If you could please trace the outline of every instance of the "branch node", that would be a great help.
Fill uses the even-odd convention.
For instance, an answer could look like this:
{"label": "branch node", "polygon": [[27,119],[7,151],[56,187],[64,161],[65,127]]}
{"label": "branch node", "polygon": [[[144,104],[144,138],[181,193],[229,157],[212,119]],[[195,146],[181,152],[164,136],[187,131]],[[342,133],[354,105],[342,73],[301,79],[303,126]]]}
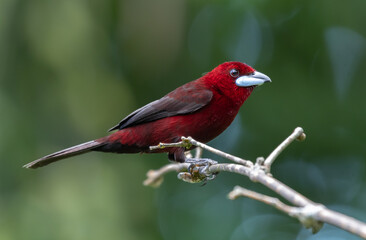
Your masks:
{"label": "branch node", "polygon": [[306,228],[310,228],[312,229],[312,233],[317,233],[322,227],[324,223],[320,221],[316,220],[318,215],[319,215],[319,212],[325,209],[325,206],[320,204],[308,204],[303,207],[299,207],[295,208],[294,209],[289,215],[293,217],[296,217],[302,224]]}
{"label": "branch node", "polygon": [[260,165],[264,165],[265,158],[263,157],[257,157],[256,162],[256,164]]}
{"label": "branch node", "polygon": [[193,138],[191,137],[187,137],[187,138],[183,136],[181,138],[182,142],[181,140],[183,146],[187,149],[190,149],[191,148],[193,144],[192,143]]}
{"label": "branch node", "polygon": [[261,172],[262,173],[263,171],[262,166],[256,164],[252,169],[249,174],[249,178],[252,182],[256,182],[259,180],[257,180]]}

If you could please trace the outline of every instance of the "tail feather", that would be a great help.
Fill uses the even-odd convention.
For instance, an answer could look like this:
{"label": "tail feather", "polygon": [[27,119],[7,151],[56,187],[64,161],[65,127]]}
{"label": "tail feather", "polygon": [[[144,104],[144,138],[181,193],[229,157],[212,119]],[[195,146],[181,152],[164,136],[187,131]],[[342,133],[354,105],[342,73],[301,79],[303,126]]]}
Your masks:
{"label": "tail feather", "polygon": [[49,164],[54,162],[60,160],[87,152],[92,150],[98,147],[105,145],[105,143],[103,142],[99,142],[94,140],[92,141],[86,142],[66,149],[50,154],[34,161],[27,164],[22,167],[26,168],[30,168],[35,169],[39,167],[42,167]]}

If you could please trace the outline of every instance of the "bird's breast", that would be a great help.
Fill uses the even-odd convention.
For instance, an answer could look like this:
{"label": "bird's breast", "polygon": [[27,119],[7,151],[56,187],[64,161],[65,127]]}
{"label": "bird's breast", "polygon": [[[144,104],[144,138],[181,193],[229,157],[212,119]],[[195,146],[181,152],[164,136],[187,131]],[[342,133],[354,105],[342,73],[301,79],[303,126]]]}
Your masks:
{"label": "bird's breast", "polygon": [[[240,106],[233,104],[228,100],[223,98],[218,98],[220,99],[215,99],[207,106],[192,114],[186,115],[182,118],[178,125],[183,127],[179,127],[179,133],[183,136],[190,136],[198,140],[203,142],[207,142],[213,139],[223,132],[232,122],[235,118],[239,110]],[[186,122],[189,124],[184,124]]]}

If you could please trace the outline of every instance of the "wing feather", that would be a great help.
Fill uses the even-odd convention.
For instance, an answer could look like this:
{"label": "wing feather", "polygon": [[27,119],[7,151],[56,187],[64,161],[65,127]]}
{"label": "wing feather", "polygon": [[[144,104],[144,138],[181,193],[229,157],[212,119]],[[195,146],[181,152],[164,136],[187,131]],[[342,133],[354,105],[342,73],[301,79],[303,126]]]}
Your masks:
{"label": "wing feather", "polygon": [[115,126],[108,130],[111,131],[118,129],[119,130],[133,126],[149,122],[168,117],[179,115],[183,115],[192,113],[200,109],[208,104],[211,100],[213,95],[212,91],[209,90],[201,85],[197,81],[193,81],[182,86],[176,89],[160,99],[152,102],[136,110],[130,114],[122,120]]}

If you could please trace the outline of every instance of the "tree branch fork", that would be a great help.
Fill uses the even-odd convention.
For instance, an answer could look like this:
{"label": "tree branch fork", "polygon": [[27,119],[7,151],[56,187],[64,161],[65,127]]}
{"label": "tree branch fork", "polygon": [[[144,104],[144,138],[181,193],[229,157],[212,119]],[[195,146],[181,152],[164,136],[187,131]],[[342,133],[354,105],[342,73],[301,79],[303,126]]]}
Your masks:
{"label": "tree branch fork", "polygon": [[248,177],[251,181],[259,183],[270,189],[280,196],[287,200],[292,206],[284,203],[277,198],[258,193],[236,185],[233,190],[228,194],[229,199],[233,200],[242,197],[247,197],[264,203],[274,207],[291,217],[298,219],[303,226],[311,229],[313,233],[319,232],[325,222],[366,239],[366,223],[360,221],[356,219],[338,212],[329,209],[323,205],[312,201],[275,178],[271,175],[271,166],[279,155],[295,140],[303,141],[307,137],[301,127],[297,127],[282,143],[277,146],[267,158],[259,157],[253,162],[224,152],[197,141],[190,137],[182,137],[180,142],[176,143],[160,143],[159,145],[150,147],[151,150],[173,147],[183,147],[189,149],[192,145],[197,147],[195,159],[200,159],[202,153],[202,149],[214,153],[235,163],[218,163],[212,160],[204,160],[205,164],[191,162],[179,163],[173,163],[166,165],[159,169],[155,170],[149,170],[147,173],[147,178],[144,182],[144,186],[149,186],[158,187],[163,181],[163,176],[170,172],[178,172],[178,179],[182,180],[189,183],[195,183],[214,179],[217,173],[222,172],[227,172],[236,173]]}

